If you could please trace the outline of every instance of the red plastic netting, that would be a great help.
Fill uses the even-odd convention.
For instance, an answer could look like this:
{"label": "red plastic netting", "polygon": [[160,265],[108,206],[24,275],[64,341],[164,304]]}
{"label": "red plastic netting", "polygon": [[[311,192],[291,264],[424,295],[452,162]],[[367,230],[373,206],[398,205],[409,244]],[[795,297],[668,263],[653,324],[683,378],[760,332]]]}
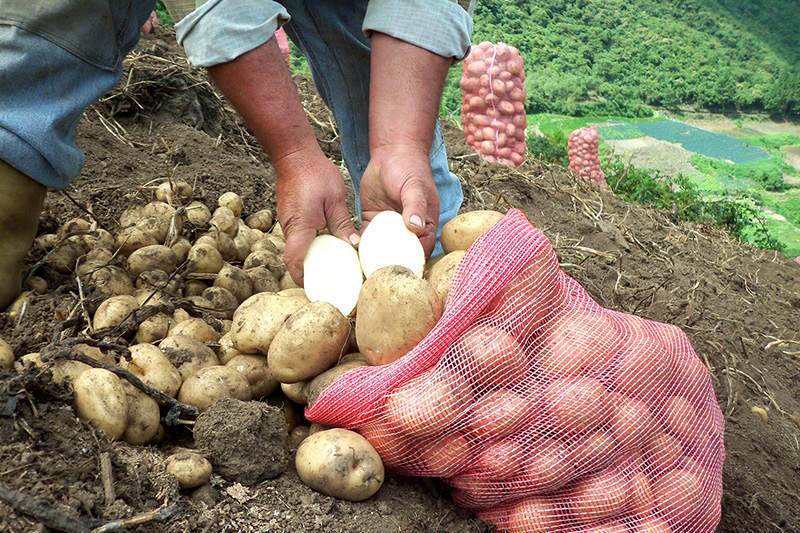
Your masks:
{"label": "red plastic netting", "polygon": [[605,176],[600,166],[600,162],[598,153],[599,147],[599,139],[597,130],[593,128],[580,128],[570,133],[568,141],[569,169],[574,171],[584,178],[601,184],[606,185]]}
{"label": "red plastic netting", "polygon": [[709,374],[680,328],[604,309],[594,302],[579,284],[562,272],[547,238],[529,224],[521,212],[513,210],[469,249],[455,277],[443,316],[427,337],[414,349],[391,365],[354,369],[335,381],[306,413],[309,420],[325,425],[357,429],[374,445],[388,467],[401,474],[447,478],[457,502],[503,530],[514,532],[712,532],[720,518],[724,420],[713,391]]}
{"label": "red plastic netting", "polygon": [[283,28],[279,28],[275,33],[275,37],[279,47],[282,56],[287,65],[290,65],[290,49],[288,39]]}
{"label": "red plastic netting", "polygon": [[467,143],[486,160],[516,167],[523,163],[526,151],[525,134],[527,119],[524,105],[526,97],[524,86],[524,62],[517,49],[504,43],[493,44],[488,41],[472,47],[471,52],[462,65],[462,76],[460,84],[462,91],[462,122]]}

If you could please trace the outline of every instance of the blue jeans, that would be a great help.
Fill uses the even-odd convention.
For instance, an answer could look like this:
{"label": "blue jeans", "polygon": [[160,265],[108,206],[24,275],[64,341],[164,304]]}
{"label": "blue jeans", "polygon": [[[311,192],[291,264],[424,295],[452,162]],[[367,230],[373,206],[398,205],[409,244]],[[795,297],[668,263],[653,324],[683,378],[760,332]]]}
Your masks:
{"label": "blue jeans", "polygon": [[[293,19],[284,28],[288,36],[307,58],[317,90],[333,114],[339,129],[342,154],[356,192],[357,212],[361,213],[358,193],[361,179],[370,159],[369,150],[368,125],[370,71],[370,44],[361,28],[367,5],[367,0],[344,2],[332,0],[280,0]],[[463,194],[459,180],[449,169],[445,146],[440,126],[437,121],[430,157],[432,172],[440,197],[440,215],[436,247],[432,255],[441,255],[442,249],[438,239],[443,225],[457,214],[463,200]]]}
{"label": "blue jeans", "polygon": [[[25,0],[1,0],[0,9],[0,158],[42,184],[55,189],[66,187],[79,173],[85,157],[75,143],[75,128],[84,110],[118,82],[121,74],[121,59],[138,41],[140,28],[153,8],[154,1],[94,0],[58,0],[42,3]],[[369,160],[368,123],[370,60],[369,41],[360,29],[368,1],[340,2],[329,0],[287,0],[283,2],[293,19],[284,29],[309,60],[316,88],[333,113],[340,132],[342,153],[354,185],[359,216],[358,192],[361,178]],[[463,199],[460,182],[449,170],[443,138],[438,122],[430,155],[433,174],[440,196],[440,231],[442,225],[456,215]],[[93,20],[92,15],[101,12],[109,19],[88,31],[81,25],[74,28],[57,22],[65,17],[51,17],[47,25],[37,24],[37,14],[31,12],[40,4],[61,5],[48,10],[69,9],[73,19]],[[438,243],[434,254],[442,252]]]}

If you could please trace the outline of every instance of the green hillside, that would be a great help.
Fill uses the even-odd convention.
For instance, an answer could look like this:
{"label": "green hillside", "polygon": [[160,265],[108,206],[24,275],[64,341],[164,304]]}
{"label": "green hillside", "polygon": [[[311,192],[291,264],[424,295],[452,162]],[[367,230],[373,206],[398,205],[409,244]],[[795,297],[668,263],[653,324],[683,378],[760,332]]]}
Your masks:
{"label": "green hillside", "polygon": [[[480,0],[476,9],[473,43],[485,40],[506,42],[517,46],[526,61],[529,113],[546,112],[570,115],[609,114],[632,117],[649,115],[649,106],[673,108],[686,107],[725,111],[763,111],[782,116],[800,116],[800,32],[800,3],[796,0],[552,0],[545,2],[526,0]],[[457,111],[460,101],[458,85],[461,69],[452,69],[445,93],[445,113]]]}

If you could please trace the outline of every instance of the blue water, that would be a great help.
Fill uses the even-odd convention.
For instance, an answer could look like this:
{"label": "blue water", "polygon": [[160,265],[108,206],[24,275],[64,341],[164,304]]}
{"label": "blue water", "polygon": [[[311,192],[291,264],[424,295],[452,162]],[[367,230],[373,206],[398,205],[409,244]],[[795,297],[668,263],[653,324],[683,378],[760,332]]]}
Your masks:
{"label": "blue water", "polygon": [[634,133],[637,129],[642,135],[682,145],[687,150],[716,159],[727,160],[740,164],[770,158],[769,154],[761,147],[750,145],[739,139],[715,133],[675,121],[666,120],[662,121],[629,123],[624,121],[618,125],[599,127],[600,135],[610,139],[629,138],[636,138]]}

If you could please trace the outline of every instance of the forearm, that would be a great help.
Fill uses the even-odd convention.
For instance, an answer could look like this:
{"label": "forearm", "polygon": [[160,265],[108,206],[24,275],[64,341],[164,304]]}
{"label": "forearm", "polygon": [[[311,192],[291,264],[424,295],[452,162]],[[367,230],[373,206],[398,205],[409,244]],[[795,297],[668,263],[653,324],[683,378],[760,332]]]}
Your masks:
{"label": "forearm", "polygon": [[444,81],[452,60],[383,33],[373,32],[371,42],[371,78],[370,87],[369,132],[370,148],[373,153],[383,147],[402,145],[428,153],[431,147]]}
{"label": "forearm", "polygon": [[242,116],[274,164],[278,164],[296,153],[321,153],[312,129],[307,119],[293,82],[279,50],[276,40],[272,38],[265,43],[229,62],[209,67],[209,72],[213,80]]}

